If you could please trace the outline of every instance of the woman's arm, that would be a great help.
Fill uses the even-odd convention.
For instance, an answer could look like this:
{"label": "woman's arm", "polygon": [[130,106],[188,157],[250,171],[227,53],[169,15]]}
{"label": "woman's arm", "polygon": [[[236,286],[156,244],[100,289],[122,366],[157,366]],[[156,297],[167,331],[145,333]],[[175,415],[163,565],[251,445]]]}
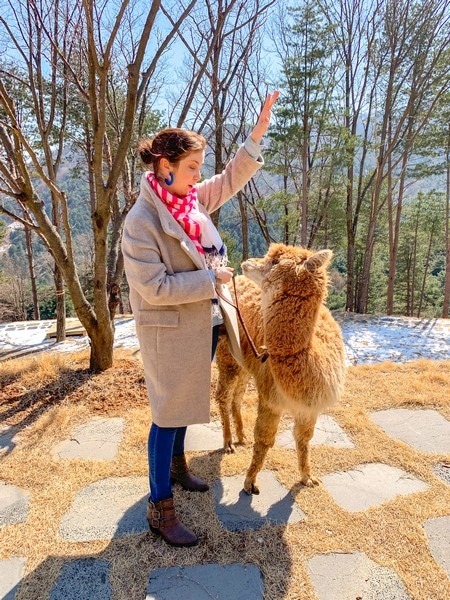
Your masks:
{"label": "woman's arm", "polygon": [[208,270],[196,270],[174,273],[168,272],[155,239],[150,228],[140,219],[135,219],[129,212],[122,239],[122,250],[128,284],[137,291],[144,301],[154,305],[174,305],[194,302],[215,298],[215,284],[214,279]]}
{"label": "woman's arm", "polygon": [[275,90],[273,93],[269,93],[266,98],[265,102],[260,113],[257,123],[254,128],[252,132],[250,133],[250,137],[255,143],[260,144],[263,137],[267,131],[269,126],[272,115],[272,109],[279,96],[279,91]]}
{"label": "woman's arm", "polygon": [[251,156],[243,146],[241,146],[232,160],[228,162],[223,172],[208,179],[197,185],[198,195],[198,200],[206,209],[210,214],[216,210],[245,186],[245,185],[263,165],[264,162],[261,156],[256,159]]}
{"label": "woman's arm", "polygon": [[260,143],[269,126],[271,117],[271,110],[279,95],[278,90],[267,96],[257,122],[248,139],[238,150],[235,156],[226,166],[223,172],[198,184],[198,197],[209,213],[212,213],[244,187],[244,186],[263,165],[264,161],[259,154],[261,148]]}

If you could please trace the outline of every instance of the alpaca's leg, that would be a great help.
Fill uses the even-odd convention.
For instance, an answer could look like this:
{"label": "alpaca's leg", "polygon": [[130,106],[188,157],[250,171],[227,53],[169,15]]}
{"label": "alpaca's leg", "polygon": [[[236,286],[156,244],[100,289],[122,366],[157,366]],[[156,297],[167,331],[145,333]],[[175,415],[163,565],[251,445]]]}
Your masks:
{"label": "alpaca's leg", "polygon": [[235,449],[232,443],[232,437],[230,419],[230,413],[236,386],[239,375],[242,370],[230,354],[225,338],[221,338],[218,343],[216,355],[216,361],[219,373],[216,394],[216,401],[219,407],[223,432],[223,447],[226,452],[234,452]]}
{"label": "alpaca's leg", "polygon": [[245,436],[241,412],[241,407],[242,399],[246,390],[250,375],[245,371],[242,368],[238,375],[234,391],[232,402],[232,409],[233,421],[234,421],[237,439],[239,444],[245,444]]}
{"label": "alpaca's leg", "polygon": [[274,444],[277,431],[281,415],[273,411],[269,406],[260,404],[254,430],[254,441],[252,461],[246,475],[244,486],[244,491],[249,494],[259,494],[259,489],[256,483],[256,478],[262,467],[268,451]]}
{"label": "alpaca's leg", "polygon": [[232,393],[234,389],[235,379],[233,373],[229,373],[228,370],[225,372],[220,372],[217,386],[216,397],[216,401],[219,407],[223,432],[223,447],[226,452],[234,452],[234,447],[232,443],[232,436],[230,418],[230,412],[232,401]]}
{"label": "alpaca's leg", "polygon": [[307,419],[298,417],[295,419],[294,432],[294,437],[296,445],[298,461],[298,466],[301,478],[301,482],[306,486],[311,487],[320,483],[319,480],[311,476],[310,453],[310,440],[313,438],[316,419],[307,418]]}

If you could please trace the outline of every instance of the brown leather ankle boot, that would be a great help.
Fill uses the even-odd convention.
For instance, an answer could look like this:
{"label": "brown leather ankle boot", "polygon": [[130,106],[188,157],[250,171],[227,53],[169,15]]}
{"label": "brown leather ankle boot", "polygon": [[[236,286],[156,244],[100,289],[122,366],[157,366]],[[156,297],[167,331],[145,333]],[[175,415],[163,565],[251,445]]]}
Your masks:
{"label": "brown leather ankle boot", "polygon": [[192,491],[205,492],[209,490],[209,487],[207,483],[194,475],[189,471],[186,459],[185,454],[177,456],[173,456],[171,467],[171,479],[172,483],[177,482],[187,491]]}
{"label": "brown leather ankle boot", "polygon": [[172,497],[155,503],[150,501],[148,502],[147,511],[147,518],[150,529],[153,533],[160,535],[169,545],[177,547],[193,546],[198,544],[198,539],[194,532],[183,525],[177,518]]}

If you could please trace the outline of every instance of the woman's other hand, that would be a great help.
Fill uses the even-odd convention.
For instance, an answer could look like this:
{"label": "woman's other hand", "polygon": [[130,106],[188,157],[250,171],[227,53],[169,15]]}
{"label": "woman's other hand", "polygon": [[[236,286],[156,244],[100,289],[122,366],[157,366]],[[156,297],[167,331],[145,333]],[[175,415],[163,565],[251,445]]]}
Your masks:
{"label": "woman's other hand", "polygon": [[274,92],[268,93],[266,99],[259,116],[257,123],[254,128],[250,135],[251,139],[256,143],[260,143],[262,138],[267,131],[269,126],[272,114],[271,110],[277,100],[279,96],[279,91],[275,90]]}
{"label": "woman's other hand", "polygon": [[223,267],[218,269],[214,270],[215,277],[217,282],[223,284],[228,283],[232,278],[234,269],[230,267]]}

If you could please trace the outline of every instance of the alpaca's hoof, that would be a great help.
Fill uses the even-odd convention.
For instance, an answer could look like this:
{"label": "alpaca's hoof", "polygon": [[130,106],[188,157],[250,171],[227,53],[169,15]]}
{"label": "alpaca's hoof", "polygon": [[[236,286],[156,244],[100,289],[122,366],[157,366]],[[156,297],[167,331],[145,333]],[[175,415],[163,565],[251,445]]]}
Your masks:
{"label": "alpaca's hoof", "polygon": [[224,445],[224,451],[226,454],[230,454],[235,452],[235,446],[231,443],[233,442],[230,442]]}
{"label": "alpaca's hoof", "polygon": [[310,476],[305,476],[305,477],[301,479],[301,482],[304,486],[309,487],[313,487],[319,485],[320,485],[321,481],[320,479]]}
{"label": "alpaca's hoof", "polygon": [[244,485],[244,491],[249,495],[259,495],[260,491],[257,485],[253,482],[249,480],[245,480]]}

